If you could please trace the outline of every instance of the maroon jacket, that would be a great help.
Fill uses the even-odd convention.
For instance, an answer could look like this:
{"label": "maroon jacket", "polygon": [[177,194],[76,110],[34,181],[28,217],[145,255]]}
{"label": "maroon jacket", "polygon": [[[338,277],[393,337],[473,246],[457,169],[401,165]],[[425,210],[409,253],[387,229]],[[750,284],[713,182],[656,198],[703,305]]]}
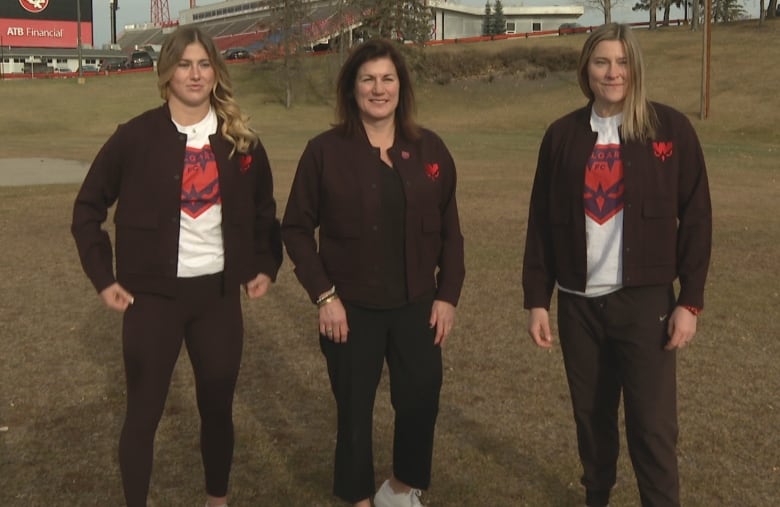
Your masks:
{"label": "maroon jacket", "polygon": [[[692,125],[684,115],[667,106],[652,103],[659,120],[655,139],[642,143],[620,141],[624,170],[623,286],[637,286],[671,284],[678,277],[681,285],[677,304],[703,308],[703,293],[711,253],[712,215],[706,168],[700,144]],[[598,136],[590,127],[590,105],[569,114],[551,124],[542,141],[531,199],[523,271],[524,306],[548,308],[555,283],[572,290],[585,291],[587,263],[583,196],[586,164]]]}
{"label": "maroon jacket", "polygon": [[[168,105],[146,112],[118,127],[96,156],[75,201],[71,228],[84,270],[98,292],[117,281],[129,291],[173,296],[177,274],[181,187],[187,136],[180,134],[172,122]],[[218,133],[209,138],[218,164],[222,211],[222,226],[225,255],[225,288],[231,290],[263,273],[274,279],[282,260],[281,242],[269,163],[263,146],[259,144],[247,155],[237,154],[228,158],[232,146]],[[112,266],[112,247],[109,234],[101,227],[113,202],[117,202],[114,218],[116,242],[116,278]]]}
{"label": "maroon jacket", "polygon": [[[352,138],[345,138],[334,128],[310,140],[300,160],[282,223],[282,234],[288,254],[295,265],[295,273],[313,301],[334,285],[344,300],[371,301],[371,295],[383,290],[377,275],[383,245],[374,239],[380,214],[379,182],[371,172],[362,169],[379,163],[379,151],[371,146],[363,130]],[[463,246],[456,201],[456,171],[451,155],[440,138],[430,131],[423,130],[421,139],[415,143],[398,138],[388,153],[403,182],[406,200],[406,232],[405,252],[407,290],[410,301],[431,293],[438,299],[457,305],[465,273]],[[319,243],[314,239],[317,227]]]}

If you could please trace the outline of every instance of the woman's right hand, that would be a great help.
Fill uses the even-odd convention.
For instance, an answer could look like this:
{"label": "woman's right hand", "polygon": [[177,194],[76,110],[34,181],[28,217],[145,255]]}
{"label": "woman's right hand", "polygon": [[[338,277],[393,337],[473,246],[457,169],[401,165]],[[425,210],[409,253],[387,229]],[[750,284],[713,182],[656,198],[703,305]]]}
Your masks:
{"label": "woman's right hand", "polygon": [[118,282],[114,282],[114,283],[101,291],[100,296],[107,307],[114,310],[124,312],[134,301],[134,297],[121,286]]}
{"label": "woman's right hand", "polygon": [[346,343],[349,329],[348,327],[345,309],[340,299],[336,298],[319,307],[319,332],[330,340],[336,343]]}
{"label": "woman's right hand", "polygon": [[546,308],[533,308],[529,310],[528,327],[528,334],[539,347],[547,349],[551,348],[553,344],[553,336],[551,332],[549,320],[549,313]]}

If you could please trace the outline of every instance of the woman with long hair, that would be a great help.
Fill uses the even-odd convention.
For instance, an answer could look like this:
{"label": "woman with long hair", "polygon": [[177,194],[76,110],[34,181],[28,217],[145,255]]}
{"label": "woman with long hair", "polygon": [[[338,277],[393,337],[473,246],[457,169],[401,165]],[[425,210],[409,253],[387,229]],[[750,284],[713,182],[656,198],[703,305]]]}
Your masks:
{"label": "woman with long hair", "polygon": [[[697,317],[703,308],[703,297],[711,250],[712,216],[706,168],[700,144],[690,121],[674,108],[647,100],[642,53],[631,27],[610,23],[593,31],[584,44],[579,62],[579,83],[588,104],[552,123],[542,140],[530,204],[523,270],[524,305],[529,311],[528,332],[538,347],[549,348],[554,344],[548,315],[553,289],[558,288],[558,331],[572,400],[587,506],[605,507],[615,482],[619,443],[618,408],[623,395],[627,441],[643,506],[664,507],[680,506],[677,458],[676,351],[689,344],[696,332]],[[679,281],[679,292],[675,295],[674,282]]]}
{"label": "woman with long hair", "polygon": [[[198,408],[201,419],[200,438],[208,507],[225,506],[234,443],[232,404],[241,358],[243,334],[240,289],[242,285],[250,299],[265,295],[282,262],[281,240],[273,194],[272,175],[265,150],[236,103],[227,69],[212,40],[196,27],[181,27],[168,36],[161,50],[157,67],[159,92],[165,103],[122,124],[99,151],[82,185],[74,206],[72,228],[83,268],[107,307],[123,313],[122,340],[127,389],[127,407],[119,445],[119,460],[126,502],[129,507],[146,506],[152,468],[154,435],[161,418],[172,373],[184,343],[194,372]],[[115,273],[110,235],[101,227],[115,201]]]}

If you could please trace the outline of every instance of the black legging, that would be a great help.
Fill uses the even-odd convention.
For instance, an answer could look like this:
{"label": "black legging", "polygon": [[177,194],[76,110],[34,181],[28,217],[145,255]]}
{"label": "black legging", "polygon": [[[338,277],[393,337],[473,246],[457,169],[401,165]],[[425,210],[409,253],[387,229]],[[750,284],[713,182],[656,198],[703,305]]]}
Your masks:
{"label": "black legging", "polygon": [[123,326],[123,350],[127,384],[127,409],[119,445],[119,460],[127,507],[146,506],[152,467],[154,436],[163,411],[171,378],[181,347],[185,343],[195,377],[198,409],[201,417],[201,452],[205,470],[207,494],[218,497],[226,495],[233,451],[232,402],[241,359],[243,329],[239,289],[223,295],[222,276],[218,274],[178,280],[177,295],[174,299],[148,294],[135,294],[134,304],[125,312]]}

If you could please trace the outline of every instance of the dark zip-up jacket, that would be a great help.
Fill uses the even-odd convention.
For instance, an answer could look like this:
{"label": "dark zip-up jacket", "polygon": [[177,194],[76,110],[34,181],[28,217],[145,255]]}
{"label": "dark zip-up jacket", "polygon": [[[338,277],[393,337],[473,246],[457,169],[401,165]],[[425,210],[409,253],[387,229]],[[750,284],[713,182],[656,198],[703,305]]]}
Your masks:
{"label": "dark zip-up jacket", "polygon": [[[623,286],[640,286],[670,284],[678,277],[680,282],[679,305],[704,308],[703,295],[711,252],[712,214],[705,162],[697,135],[686,116],[667,106],[653,103],[659,122],[655,139],[642,143],[621,141],[621,155],[624,168]],[[585,291],[587,263],[583,196],[586,164],[598,137],[590,128],[591,106],[570,113],[553,123],[546,132],[541,145],[531,199],[523,270],[524,308],[549,307],[555,283],[572,290]]]}
{"label": "dark zip-up jacket", "polygon": [[[282,234],[288,254],[295,265],[295,273],[313,301],[334,285],[342,298],[348,301],[371,301],[382,288],[379,275],[384,245],[375,240],[380,222],[381,193],[378,172],[364,170],[380,163],[379,149],[372,148],[363,130],[353,137],[345,137],[334,128],[310,140],[301,156],[282,223]],[[451,155],[440,138],[430,131],[423,129],[420,141],[411,142],[398,137],[388,153],[402,180],[406,200],[405,239],[406,283],[410,302],[431,293],[437,299],[457,305],[465,273],[463,246],[456,200],[456,171]],[[318,228],[318,242],[314,237]]]}
{"label": "dark zip-up jacket", "polygon": [[[171,118],[167,103],[140,115],[119,127],[100,150],[91,166],[75,201],[71,228],[84,270],[98,292],[117,281],[128,291],[174,296],[177,273],[182,181],[186,148],[186,135],[179,133]],[[222,205],[222,227],[225,265],[224,270],[225,288],[231,290],[263,273],[274,279],[282,261],[280,226],[276,216],[271,170],[265,150],[260,143],[249,153],[229,156],[232,145],[218,132],[223,122],[220,118],[217,134],[210,136],[210,143],[217,161]],[[116,277],[113,268],[112,244],[108,232],[102,229],[108,210],[115,202]]]}

